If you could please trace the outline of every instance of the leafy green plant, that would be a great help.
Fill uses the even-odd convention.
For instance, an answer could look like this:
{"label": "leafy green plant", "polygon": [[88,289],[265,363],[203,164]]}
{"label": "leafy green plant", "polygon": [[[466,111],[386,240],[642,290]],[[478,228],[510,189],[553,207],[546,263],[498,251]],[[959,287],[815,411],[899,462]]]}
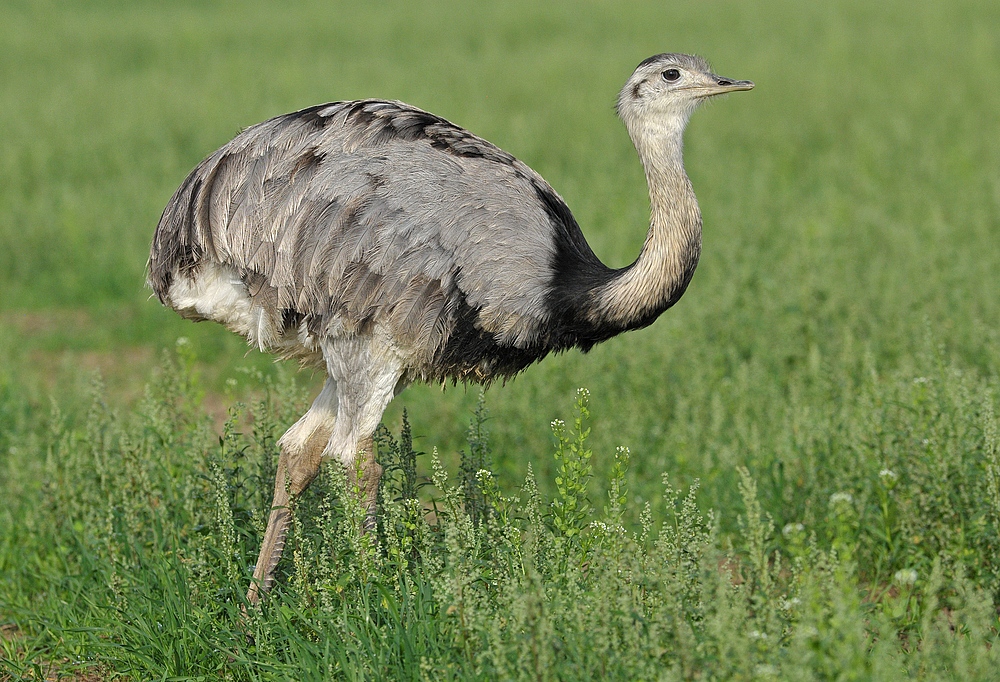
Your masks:
{"label": "leafy green plant", "polygon": [[[276,586],[260,606],[240,613],[268,499],[257,483],[273,464],[277,413],[290,421],[303,401],[293,384],[263,380],[263,398],[248,408],[236,404],[217,437],[197,407],[199,391],[185,364],[167,356],[138,411],[123,418],[107,408],[95,384],[91,408],[79,425],[54,406],[42,439],[16,433],[18,443],[43,455],[46,482],[20,522],[0,530],[8,579],[0,588],[2,615],[17,624],[18,639],[5,641],[3,666],[13,675],[39,674],[65,658],[88,670],[111,670],[141,678],[157,675],[242,679],[357,679],[374,677],[468,679],[695,679],[711,674],[721,679],[831,677],[891,679],[961,669],[969,679],[990,679],[997,663],[997,636],[989,569],[974,572],[954,556],[901,568],[886,559],[884,530],[886,518],[898,557],[914,556],[887,497],[874,492],[870,505],[844,493],[827,500],[821,533],[794,522],[778,533],[750,469],[739,470],[742,505],[738,534],[723,535],[718,511],[701,511],[699,483],[678,489],[666,475],[659,501],[639,504],[628,495],[630,452],[622,447],[614,453],[603,511],[588,502],[590,394],[577,392],[571,428],[556,428],[557,496],[547,502],[530,472],[517,494],[507,495],[491,471],[479,468],[471,499],[462,472],[453,484],[437,451],[431,454],[433,490],[420,484],[409,425],[379,436],[387,472],[377,533],[361,533],[362,512],[341,468],[330,462],[315,485],[295,502],[293,526]],[[482,400],[470,427],[470,446],[485,460],[495,455],[482,427],[485,411]],[[973,494],[995,500],[995,471]],[[16,555],[10,549],[28,523],[33,537]],[[917,464],[909,463],[891,490],[884,474],[882,487],[895,494]],[[990,438],[992,411],[982,411],[985,437]],[[887,395],[912,383],[877,384]],[[983,466],[995,466],[995,451],[987,449]],[[992,551],[990,544],[971,544],[971,552]]]}
{"label": "leafy green plant", "polygon": [[591,430],[586,424],[589,417],[589,390],[578,389],[576,399],[576,413],[572,429],[567,433],[565,422],[559,419],[554,420],[551,425],[556,441],[555,459],[557,464],[555,484],[558,495],[552,502],[554,528],[568,541],[577,541],[586,527],[586,521],[590,515],[591,507],[587,497],[587,485],[592,476],[591,452],[586,442]]}

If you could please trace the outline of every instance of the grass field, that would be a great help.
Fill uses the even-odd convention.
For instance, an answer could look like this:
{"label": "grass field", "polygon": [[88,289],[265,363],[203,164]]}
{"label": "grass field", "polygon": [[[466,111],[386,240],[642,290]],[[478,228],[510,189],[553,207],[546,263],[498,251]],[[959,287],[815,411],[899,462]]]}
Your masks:
{"label": "grass field", "polygon": [[[555,2],[458,3],[28,2],[7,0],[0,13],[0,678],[159,679],[1000,679],[1000,405],[1000,5],[994,2],[669,3]],[[686,163],[705,217],[702,262],[684,299],[650,328],[614,339],[586,354],[561,354],[484,395],[476,388],[411,387],[389,408],[380,451],[390,466],[378,543],[355,533],[357,513],[334,469],[302,499],[275,596],[243,623],[237,614],[262,530],[277,437],[307,404],[319,378],[273,362],[215,325],[187,323],[149,299],[143,272],[153,228],[173,190],[199,160],[251,123],[318,102],[365,97],[401,99],[444,116],[505,148],[539,171],[565,197],[598,255],[615,267],[632,262],[647,230],[648,202],[641,167],[611,105],[637,62],[659,51],[698,52],[723,75],[755,80],[756,90],[714,103],[696,114],[686,136]]]}

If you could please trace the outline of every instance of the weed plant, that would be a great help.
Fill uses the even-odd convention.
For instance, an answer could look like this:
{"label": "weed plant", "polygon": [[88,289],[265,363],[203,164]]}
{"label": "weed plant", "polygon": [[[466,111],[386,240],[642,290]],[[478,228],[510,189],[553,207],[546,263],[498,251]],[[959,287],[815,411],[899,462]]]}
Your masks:
{"label": "weed plant", "polygon": [[[125,417],[108,408],[96,383],[85,419],[69,420],[54,402],[47,424],[11,433],[2,493],[10,501],[0,532],[0,617],[17,627],[4,642],[5,675],[30,677],[82,669],[143,679],[771,679],[996,679],[1000,479],[995,398],[988,386],[938,360],[925,375],[873,378],[859,389],[859,420],[848,414],[806,427],[789,414],[801,461],[797,497],[801,520],[778,527],[762,505],[759,481],[740,467],[738,533],[725,534],[717,512],[700,509],[697,482],[684,490],[663,475],[661,503],[633,508],[628,489],[630,450],[616,450],[603,502],[591,491],[590,393],[580,388],[570,418],[552,422],[556,495],[546,500],[531,470],[518,490],[509,495],[485,466],[491,458],[484,401],[474,414],[459,479],[452,481],[437,452],[416,453],[406,421],[397,437],[381,429],[378,444],[385,464],[378,532],[359,533],[364,514],[339,465],[329,464],[316,484],[294,503],[294,521],[274,592],[243,619],[241,607],[264,524],[278,436],[306,402],[293,381],[264,377],[261,400],[233,407],[220,437],[200,407],[198,387],[185,351],[166,358],[135,412]],[[857,445],[841,469],[820,468],[817,459],[847,428]],[[417,476],[417,458],[430,459],[430,481]],[[27,475],[16,467],[27,460],[37,464]]]}

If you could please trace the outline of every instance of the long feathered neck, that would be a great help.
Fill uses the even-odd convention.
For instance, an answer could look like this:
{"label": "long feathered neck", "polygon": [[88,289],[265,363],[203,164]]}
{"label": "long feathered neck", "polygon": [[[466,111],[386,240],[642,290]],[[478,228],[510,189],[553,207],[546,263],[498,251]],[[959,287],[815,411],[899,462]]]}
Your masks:
{"label": "long feathered neck", "polygon": [[596,288],[591,294],[588,315],[590,322],[598,326],[622,331],[647,325],[679,299],[689,283],[700,256],[702,228],[701,215],[693,189],[683,166],[683,132],[690,112],[680,112],[675,116],[651,120],[624,120],[643,165],[648,184],[651,204],[651,219],[648,233],[639,256],[633,264],[616,272],[612,279]]}

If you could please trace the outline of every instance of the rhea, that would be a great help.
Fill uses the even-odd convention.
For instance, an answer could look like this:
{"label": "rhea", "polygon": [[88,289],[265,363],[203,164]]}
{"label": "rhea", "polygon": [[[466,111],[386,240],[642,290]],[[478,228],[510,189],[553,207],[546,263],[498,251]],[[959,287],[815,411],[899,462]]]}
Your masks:
{"label": "rhea", "polygon": [[701,251],[702,217],[682,159],[683,131],[694,109],[709,97],[753,88],[753,82],[720,77],[698,56],[660,53],[641,62],[621,90],[616,107],[643,164],[652,208],[649,231],[637,260],[623,269],[608,268],[593,253],[565,202],[539,174],[503,150],[442,118],[397,101],[363,100],[317,105],[252,126],[198,164],[172,197],[154,231],[147,280],[160,301],[188,319],[218,321],[262,350],[324,368],[328,378],[309,410],[282,436],[271,512],[247,597],[254,604],[271,585],[290,521],[289,504],[317,475],[325,458],[342,462],[362,498],[369,528],[374,521],[381,468],[375,458],[373,435],[390,400],[412,381],[485,383],[514,375],[550,353],[576,348],[584,351],[624,331],[645,327],[680,299],[691,279]]}

